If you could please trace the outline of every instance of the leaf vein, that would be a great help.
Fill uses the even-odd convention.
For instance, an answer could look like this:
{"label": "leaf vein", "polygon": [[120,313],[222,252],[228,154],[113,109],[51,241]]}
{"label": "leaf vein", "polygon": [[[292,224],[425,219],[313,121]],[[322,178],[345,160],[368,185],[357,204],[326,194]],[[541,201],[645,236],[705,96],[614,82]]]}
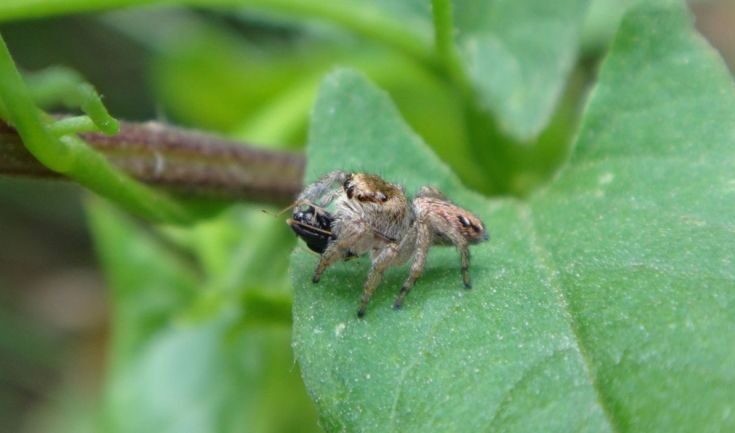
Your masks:
{"label": "leaf vein", "polygon": [[532,254],[536,256],[539,267],[546,275],[546,286],[554,292],[558,299],[560,307],[572,335],[586,375],[608,424],[612,433],[619,433],[623,431],[612,411],[611,405],[607,401],[604,393],[595,377],[591,361],[579,332],[579,325],[575,319],[564,290],[558,279],[554,264],[550,254],[544,247],[539,239],[533,218],[531,205],[525,204],[519,204],[518,211],[521,220],[527,229]]}
{"label": "leaf vein", "polygon": [[522,373],[519,379],[512,383],[510,387],[503,395],[495,409],[487,429],[484,431],[487,433],[495,432],[501,430],[496,427],[499,414],[509,405],[512,400],[513,393],[528,380],[533,377],[533,374],[541,370],[544,365],[556,357],[570,351],[574,351],[574,347],[563,347],[555,349],[549,353],[543,356],[538,360],[526,368]]}

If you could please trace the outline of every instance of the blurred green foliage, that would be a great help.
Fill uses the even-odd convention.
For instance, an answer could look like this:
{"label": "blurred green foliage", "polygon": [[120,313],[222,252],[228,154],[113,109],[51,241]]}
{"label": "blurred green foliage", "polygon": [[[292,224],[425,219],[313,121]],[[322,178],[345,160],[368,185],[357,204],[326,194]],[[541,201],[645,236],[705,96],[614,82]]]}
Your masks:
{"label": "blurred green foliage", "polygon": [[[133,119],[157,117],[273,148],[299,149],[307,141],[311,111],[320,81],[336,66],[355,68],[388,93],[408,125],[454,171],[465,185],[484,194],[526,197],[547,184],[566,159],[597,60],[602,57],[628,4],[609,0],[548,2],[543,0],[365,1],[258,0],[194,2],[144,2],[133,0],[4,0],[0,5],[0,27],[19,66],[33,70],[58,64],[78,68],[102,93],[113,115]],[[73,386],[62,387],[57,400],[49,403],[41,422],[29,423],[30,430],[136,432],[318,432],[317,415],[290,354],[292,292],[287,278],[288,252],[296,243],[284,223],[253,205],[236,205],[210,218],[132,182],[113,184],[115,170],[81,158],[79,181],[107,198],[163,222],[189,222],[183,224],[148,226],[100,199],[87,200],[86,208],[98,254],[110,287],[111,333],[102,399],[78,394]],[[355,140],[370,143],[363,167],[393,167],[398,161],[417,174],[399,139],[379,134]],[[59,92],[79,83],[66,75],[41,82],[51,92],[29,79],[30,94],[42,108],[59,108]],[[4,62],[3,116],[19,108],[6,97],[23,86],[11,80],[12,64]],[[347,130],[333,146],[335,154],[355,148]],[[311,377],[311,387],[322,392],[332,378]],[[374,124],[384,113],[365,112],[360,122]],[[26,127],[30,135],[44,130],[37,118]],[[325,428],[337,432],[338,417],[330,413]],[[8,345],[23,355],[25,349],[10,337]],[[49,154],[48,142],[36,142],[40,154]],[[361,407],[340,400],[354,409],[354,420],[359,419]],[[54,16],[95,11],[95,15]],[[48,165],[62,162],[50,155]],[[22,21],[43,16],[45,21]]]}

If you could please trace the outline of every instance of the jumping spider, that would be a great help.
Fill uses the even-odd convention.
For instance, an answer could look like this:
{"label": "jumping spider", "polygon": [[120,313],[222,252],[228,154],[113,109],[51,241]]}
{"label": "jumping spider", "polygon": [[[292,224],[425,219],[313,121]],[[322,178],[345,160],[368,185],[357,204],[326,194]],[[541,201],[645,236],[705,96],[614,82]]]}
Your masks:
{"label": "jumping spider", "polygon": [[296,234],[305,241],[310,249],[320,254],[320,259],[311,281],[317,283],[325,270],[336,262],[369,253],[372,264],[364,285],[360,306],[356,315],[362,319],[369,302],[387,267],[400,265],[412,259],[409,275],[403,284],[393,307],[399,309],[405,297],[423,272],[429,248],[434,245],[454,245],[459,252],[464,286],[471,289],[469,270],[469,245],[488,240],[488,235],[482,222],[472,213],[453,204],[434,187],[422,187],[411,202],[402,187],[371,174],[334,171],[307,186],[297,199],[289,224]]}

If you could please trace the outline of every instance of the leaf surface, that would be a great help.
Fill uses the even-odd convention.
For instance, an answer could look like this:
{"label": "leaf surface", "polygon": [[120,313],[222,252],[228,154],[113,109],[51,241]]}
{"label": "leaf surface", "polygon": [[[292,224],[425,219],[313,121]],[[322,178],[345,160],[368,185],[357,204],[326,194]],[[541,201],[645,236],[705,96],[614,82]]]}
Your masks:
{"label": "leaf surface", "polygon": [[493,1],[453,0],[457,45],[461,62],[483,106],[493,112],[501,129],[517,139],[526,140],[534,139],[549,122],[575,61],[581,30],[587,10],[588,0],[563,0],[551,2],[540,0],[497,0]]}
{"label": "leaf surface", "polygon": [[689,432],[714,432],[735,430],[735,218],[735,126],[735,91],[730,75],[713,50],[694,32],[688,14],[679,6],[642,6],[625,18],[587,107],[573,154],[554,182],[525,201],[486,199],[467,191],[400,118],[387,96],[353,72],[339,71],[325,79],[314,110],[308,152],[307,181],[334,169],[369,171],[405,185],[410,194],[426,183],[438,186],[457,203],[479,214],[491,231],[492,241],[473,248],[473,290],[462,290],[457,253],[450,249],[432,249],[423,275],[399,312],[389,308],[408,269],[390,269],[362,321],[354,316],[368,265],[366,258],[340,263],[326,272],[317,286],[309,281],[317,259],[300,248],[293,252],[291,270],[295,290],[294,346],[307,385],[315,399],[326,431]]}

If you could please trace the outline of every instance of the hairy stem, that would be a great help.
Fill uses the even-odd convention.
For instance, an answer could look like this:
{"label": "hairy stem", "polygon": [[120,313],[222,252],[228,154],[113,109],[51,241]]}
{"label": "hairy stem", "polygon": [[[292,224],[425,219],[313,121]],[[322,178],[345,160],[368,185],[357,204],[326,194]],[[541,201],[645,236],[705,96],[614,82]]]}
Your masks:
{"label": "hairy stem", "polygon": [[[114,165],[132,177],[148,185],[160,187],[186,197],[231,201],[236,200],[255,201],[280,205],[288,203],[300,192],[305,160],[303,154],[259,149],[199,132],[177,128],[154,122],[140,123],[130,123],[122,122],[119,134],[110,136],[99,133],[85,133],[79,134],[89,145],[103,155]],[[28,152],[17,132],[0,120],[0,176],[14,176],[59,179],[66,179],[47,168]]]}

